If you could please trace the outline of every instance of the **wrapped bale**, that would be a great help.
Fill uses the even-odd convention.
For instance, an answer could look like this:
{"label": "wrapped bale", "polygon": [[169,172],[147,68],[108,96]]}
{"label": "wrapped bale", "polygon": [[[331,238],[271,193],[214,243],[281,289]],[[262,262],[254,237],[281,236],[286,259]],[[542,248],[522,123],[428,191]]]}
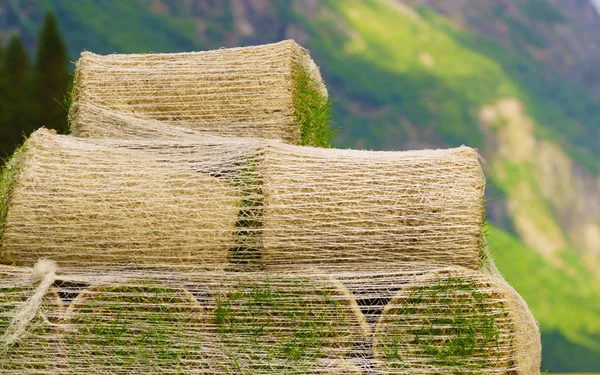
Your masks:
{"label": "wrapped bale", "polygon": [[[318,69],[306,50],[290,39],[276,44],[188,53],[129,55],[112,54],[104,56],[83,52],[77,64],[72,108],[69,114],[73,135],[84,137],[134,137],[158,135],[165,130],[158,127],[150,131],[143,120],[158,120],[170,125],[220,135],[277,139],[293,144],[328,146],[331,140],[331,133],[328,127],[328,116],[329,103],[326,89]],[[133,115],[128,121],[107,121],[106,116],[116,119],[111,113]]]}
{"label": "wrapped bale", "polygon": [[399,152],[382,152],[323,149],[271,144],[265,153],[262,168],[264,207],[262,220],[263,240],[262,260],[266,267],[277,268],[308,264],[347,267],[348,263],[385,263],[406,261],[456,265],[477,269],[482,265],[481,253],[485,245],[482,229],[484,216],[483,195],[485,182],[476,151],[467,147],[443,150],[430,150]]}
{"label": "wrapped bale", "polygon": [[55,289],[51,287],[43,294],[32,321],[27,322],[22,332],[13,336],[15,325],[24,324],[22,320],[16,318],[25,306],[26,302],[35,294],[37,285],[32,281],[30,269],[23,269],[0,265],[0,373],[17,375],[28,374],[61,374],[65,364],[63,356],[64,352],[64,344],[62,334],[56,327],[63,313],[63,303]]}
{"label": "wrapped bale", "polygon": [[313,373],[315,374],[326,375],[362,375],[363,373],[362,369],[351,361],[349,360],[331,361],[323,363],[323,369]]}
{"label": "wrapped bale", "polygon": [[[370,341],[371,331],[351,294],[340,282],[331,277],[307,274],[285,275],[272,275],[241,273],[224,282],[215,298],[214,314],[212,320],[217,339],[223,349],[222,373],[267,374],[305,374],[342,373],[342,363],[332,363],[332,361],[343,361],[354,355],[362,355],[366,341]],[[343,368],[352,367],[350,363],[343,362]]]}
{"label": "wrapped bale", "polygon": [[211,339],[205,327],[206,318],[204,309],[190,292],[185,289],[168,285],[158,280],[142,279],[136,280],[113,281],[93,285],[81,292],[73,301],[67,311],[65,325],[68,330],[67,341],[69,353],[70,368],[73,374],[177,374],[188,373],[209,374],[213,373],[204,348]]}
{"label": "wrapped bale", "polygon": [[[183,159],[191,158],[189,149],[169,144],[149,144],[129,143],[113,148],[110,142],[96,142],[53,134],[44,128],[34,133],[19,152],[7,173],[2,208],[2,245],[0,249],[0,259],[3,263],[19,265],[33,264],[38,258],[47,257],[57,261],[64,267],[79,266],[98,266],[104,268],[120,265],[177,266],[214,270],[226,267],[229,249],[233,241],[239,208],[239,189],[207,173],[191,168],[187,163],[177,163],[162,154],[174,154]],[[146,152],[149,148],[158,152]]]}
{"label": "wrapped bale", "polygon": [[460,267],[454,267],[426,273],[400,289],[384,310],[375,330],[373,345],[374,363],[385,374],[417,373],[422,374],[457,373],[466,374],[539,374],[540,358],[539,333],[531,314],[522,303],[520,297],[501,280],[479,272]]}
{"label": "wrapped bale", "polygon": [[524,300],[504,279],[500,278],[500,285],[507,297],[507,307],[512,323],[513,321],[512,349],[510,357],[510,364],[511,374],[521,375],[540,374],[540,371],[542,351],[539,327],[532,313]]}

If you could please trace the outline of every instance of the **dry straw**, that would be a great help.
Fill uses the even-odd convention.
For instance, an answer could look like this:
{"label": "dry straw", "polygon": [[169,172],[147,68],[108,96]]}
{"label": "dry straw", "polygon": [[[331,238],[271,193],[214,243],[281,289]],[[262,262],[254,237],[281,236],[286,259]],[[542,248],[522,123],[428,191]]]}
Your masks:
{"label": "dry straw", "polygon": [[[150,132],[144,126],[145,121],[157,120],[169,125],[211,134],[278,139],[293,144],[303,144],[328,147],[332,139],[329,127],[329,99],[318,69],[307,51],[290,39],[274,44],[189,53],[108,55],[104,56],[83,52],[77,64],[70,120],[73,134],[82,137],[140,137],[156,135],[156,129]],[[118,119],[120,115],[129,115],[138,121],[106,121],[106,116]]]}
{"label": "dry straw", "polygon": [[52,258],[64,267],[87,265],[109,268],[118,264],[169,266],[219,270],[295,269],[309,264],[327,269],[343,269],[350,264],[379,264],[383,267],[390,262],[413,261],[465,266],[475,269],[481,267],[484,181],[475,151],[469,148],[404,152],[373,152],[325,149],[287,145],[273,141],[211,137],[191,137],[184,141],[87,139],[56,135],[41,129],[24,144],[26,149],[8,178],[9,194],[5,199],[6,212],[0,257],[4,263],[31,265],[41,257]]}
{"label": "dry straw", "polygon": [[386,306],[376,328],[373,344],[374,363],[386,374],[433,374],[450,373],[473,374],[539,374],[540,348],[539,333],[530,313],[518,295],[502,281],[479,272],[458,267],[454,267],[430,272],[414,279],[399,290]]}
{"label": "dry straw", "polygon": [[42,257],[52,258],[63,265],[97,265],[105,268],[115,264],[178,264],[208,269],[222,269],[226,265],[229,245],[234,235],[240,197],[234,188],[207,173],[198,172],[185,165],[175,164],[156,155],[132,149],[110,147],[66,136],[55,135],[42,128],[32,135],[25,145],[18,163],[14,164],[8,177],[9,194],[4,199],[6,212],[4,223],[0,259],[6,264],[31,265]]}
{"label": "dry straw", "polygon": [[343,264],[355,262],[378,262],[383,268],[388,262],[414,261],[461,265],[475,269],[481,267],[481,252],[484,247],[483,224],[483,191],[485,183],[476,151],[467,147],[444,150],[430,150],[399,152],[380,152],[307,148],[280,145],[270,147],[264,158],[264,174],[263,263],[269,267],[295,267],[300,264]]}
{"label": "dry straw", "polygon": [[0,374],[52,374],[57,373],[60,363],[59,357],[63,356],[64,349],[62,336],[56,325],[63,313],[63,303],[55,289],[51,288],[47,289],[39,302],[40,306],[35,312],[32,320],[28,321],[23,330],[18,333],[18,337],[9,337],[14,331],[14,327],[20,324],[16,318],[36,291],[36,282],[32,279],[30,270],[0,265]]}

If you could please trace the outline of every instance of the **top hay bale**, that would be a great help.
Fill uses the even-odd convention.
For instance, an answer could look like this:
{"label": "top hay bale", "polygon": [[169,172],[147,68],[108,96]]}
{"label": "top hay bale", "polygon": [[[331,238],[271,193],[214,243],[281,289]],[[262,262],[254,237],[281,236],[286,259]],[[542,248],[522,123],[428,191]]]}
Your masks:
{"label": "top hay bale", "polygon": [[[158,125],[151,130],[143,126],[145,122],[156,120],[178,128],[221,135],[277,139],[288,143],[326,147],[331,142],[331,132],[328,127],[329,102],[327,92],[318,69],[307,51],[292,40],[257,46],[188,53],[164,54],[115,54],[103,56],[84,51],[77,63],[72,106],[69,116],[73,135],[83,137],[155,137],[170,130]],[[118,117],[123,114],[129,117],[127,121],[105,121],[106,117]]]}

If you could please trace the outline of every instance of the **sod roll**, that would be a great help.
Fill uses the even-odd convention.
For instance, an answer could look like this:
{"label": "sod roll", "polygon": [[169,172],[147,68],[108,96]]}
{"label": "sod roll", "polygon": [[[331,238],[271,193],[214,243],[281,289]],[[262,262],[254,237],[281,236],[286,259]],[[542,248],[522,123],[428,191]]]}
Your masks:
{"label": "sod roll", "polygon": [[482,262],[481,253],[485,245],[482,229],[484,215],[483,196],[485,182],[476,151],[465,146],[453,149],[394,152],[383,152],[324,149],[271,144],[264,154],[262,191],[264,196],[262,261],[268,268],[294,267],[299,264],[326,265],[345,267],[350,263],[428,262],[439,264],[459,265],[475,269],[480,268]]}
{"label": "sod roll", "polygon": [[8,375],[37,374],[59,374],[64,368],[64,345],[62,333],[56,326],[62,316],[63,310],[63,303],[55,289],[51,288],[43,295],[38,312],[32,321],[28,322],[23,332],[15,342],[8,344],[4,342],[10,326],[16,324],[15,318],[26,302],[34,294],[37,285],[31,278],[31,270],[0,265],[0,373]]}
{"label": "sod roll", "polygon": [[73,301],[67,310],[65,324],[68,329],[66,340],[69,352],[70,373],[75,374],[206,374],[213,373],[204,348],[210,340],[209,333],[204,327],[206,317],[204,309],[190,292],[183,288],[166,284],[161,281],[147,279],[108,282],[92,285],[80,293]]}
{"label": "sod roll", "polygon": [[215,297],[212,320],[217,339],[222,349],[223,358],[221,363],[223,373],[262,374],[294,374],[353,373],[341,371],[352,366],[345,360],[357,355],[364,355],[363,348],[370,341],[371,331],[352,295],[341,283],[332,277],[306,274],[268,275],[257,273],[239,273],[222,282]]}
{"label": "sod roll", "polygon": [[453,267],[427,273],[415,279],[400,289],[387,305],[376,327],[373,343],[374,364],[385,374],[442,374],[450,373],[473,374],[539,374],[540,359],[539,334],[529,311],[520,303],[520,297],[501,280],[479,272],[460,267]]}
{"label": "sod roll", "polygon": [[55,260],[63,267],[97,266],[106,269],[119,265],[177,266],[213,270],[224,269],[235,232],[240,200],[239,191],[227,182],[197,168],[209,170],[215,162],[211,159],[201,166],[190,167],[189,163],[178,163],[167,156],[174,154],[183,159],[191,158],[189,149],[169,144],[129,144],[113,147],[111,142],[97,142],[66,136],[60,136],[43,129],[33,134],[18,152],[2,180],[5,194],[2,200],[2,245],[0,249],[0,259],[4,264],[31,265],[43,256]]}
{"label": "sod roll", "polygon": [[[170,131],[163,128],[150,129],[148,120],[157,120],[176,127],[220,135],[277,139],[288,143],[318,146],[328,146],[331,140],[331,133],[328,127],[328,116],[329,103],[326,89],[318,69],[307,51],[292,40],[257,46],[188,53],[164,54],[114,54],[103,56],[84,51],[77,64],[70,119],[73,134],[82,137],[138,137],[159,136]],[[129,121],[108,121],[107,118],[119,119],[119,114],[130,115]]]}

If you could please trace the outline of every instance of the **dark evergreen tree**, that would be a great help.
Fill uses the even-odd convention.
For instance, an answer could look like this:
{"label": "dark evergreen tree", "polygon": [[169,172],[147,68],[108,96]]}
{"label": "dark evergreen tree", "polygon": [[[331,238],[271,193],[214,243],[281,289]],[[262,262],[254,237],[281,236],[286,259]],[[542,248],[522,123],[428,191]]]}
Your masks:
{"label": "dark evergreen tree", "polygon": [[52,13],[47,13],[39,36],[39,43],[36,58],[34,87],[36,95],[37,111],[39,118],[37,125],[58,130],[60,132],[65,132],[66,128],[66,112],[62,104],[68,91],[71,78],[68,69],[69,60],[68,59],[66,46],[60,33],[56,19]]}
{"label": "dark evergreen tree", "polygon": [[1,67],[2,71],[2,81],[0,85],[2,91],[1,102],[2,110],[0,113],[0,144],[1,152],[3,157],[11,154],[15,147],[23,141],[23,133],[29,133],[32,129],[31,118],[30,116],[31,112],[29,106],[31,101],[27,99],[28,88],[29,64],[28,57],[20,37],[15,33],[10,39],[5,51],[3,55]]}

